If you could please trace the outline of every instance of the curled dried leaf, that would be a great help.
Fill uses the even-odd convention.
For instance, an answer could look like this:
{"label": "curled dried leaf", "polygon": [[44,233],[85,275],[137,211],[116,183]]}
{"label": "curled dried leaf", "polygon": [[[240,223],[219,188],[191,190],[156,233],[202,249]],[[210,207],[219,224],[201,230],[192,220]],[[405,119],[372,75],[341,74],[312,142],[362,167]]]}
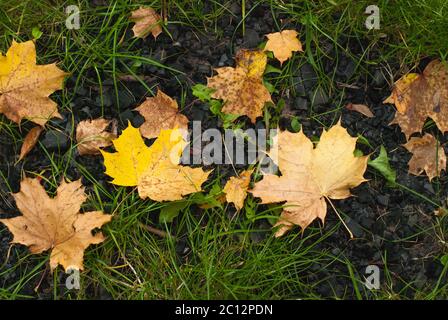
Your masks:
{"label": "curled dried leaf", "polygon": [[141,7],[131,13],[130,21],[135,22],[133,29],[134,37],[141,38],[145,38],[151,33],[155,39],[162,32],[162,28],[160,25],[160,19],[161,21],[160,15],[156,13],[154,9],[150,8],[145,8]]}
{"label": "curled dried leaf", "polygon": [[375,117],[374,116],[374,115],[367,105],[361,104],[356,104],[350,103],[346,105],[346,109],[353,111],[359,112],[369,118]]}
{"label": "curled dried leaf", "polygon": [[[112,139],[115,139],[117,136],[117,122],[114,120],[108,120],[101,118],[97,119],[91,120],[85,120],[78,123],[76,130],[76,139],[78,143],[77,147],[80,155],[95,155],[100,154],[100,149],[112,145]],[[107,128],[111,125],[110,131],[107,131]]]}
{"label": "curled dried leaf", "polygon": [[436,139],[430,134],[426,133],[423,137],[412,137],[407,143],[403,145],[407,150],[413,154],[412,158],[409,162],[409,173],[416,175],[421,175],[424,171],[431,181],[435,177],[440,175],[442,170],[446,170],[446,156],[443,147],[439,145]]}
{"label": "curled dried leaf", "polygon": [[20,161],[33,149],[37,142],[41,133],[42,133],[43,129],[44,128],[40,126],[36,126],[30,130],[26,136],[22,145],[21,150],[18,161]]}

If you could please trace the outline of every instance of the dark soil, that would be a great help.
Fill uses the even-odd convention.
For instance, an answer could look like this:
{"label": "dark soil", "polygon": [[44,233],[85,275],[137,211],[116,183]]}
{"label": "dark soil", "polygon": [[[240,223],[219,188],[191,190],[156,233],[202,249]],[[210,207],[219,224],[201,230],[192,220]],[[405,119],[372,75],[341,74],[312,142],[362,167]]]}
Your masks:
{"label": "dark soil", "polygon": [[[382,266],[386,260],[397,292],[406,282],[415,281],[416,286],[430,286],[435,284],[442,270],[438,257],[441,249],[433,232],[419,233],[420,229],[429,229],[432,224],[434,207],[399,188],[390,188],[378,173],[369,168],[365,176],[370,181],[353,190],[354,197],[335,202],[336,206],[346,214],[345,221],[355,236],[351,241],[343,226],[317,247],[350,262],[362,276],[366,266],[372,264]],[[343,126],[353,135],[362,134],[376,150],[372,157],[376,157],[380,146],[384,145],[389,153],[392,167],[397,170],[398,182],[430,198],[447,199],[447,177],[445,173],[432,185],[426,177],[407,175],[407,164],[411,156],[401,145],[406,141],[398,126],[389,126],[396,110],[390,105],[381,103],[390,93],[390,79],[385,78],[386,71],[378,67],[360,72],[348,55],[336,52],[331,44],[321,43],[329,49],[324,68],[330,72],[336,69],[337,92],[330,93],[319,87],[317,76],[303,54],[296,59],[293,79],[294,85],[288,94],[281,89],[282,96],[286,103],[279,125],[290,130],[291,116],[298,116],[307,136],[319,136],[322,130],[322,123],[329,127],[341,116]],[[177,74],[152,66],[144,66],[142,72],[148,87],[158,87],[180,102],[180,92],[188,86],[206,82],[206,77],[212,75],[214,67],[234,65],[233,57],[238,48],[255,48],[264,39],[264,35],[276,29],[269,8],[260,8],[246,20],[246,33],[234,32],[239,20],[226,15],[220,19],[219,28],[224,31],[219,37],[213,33],[199,34],[195,30],[174,25],[168,27],[173,39],[163,32],[155,42],[151,37],[136,43],[136,53],[159,61],[184,73]],[[39,140],[57,161],[64,162],[65,176],[69,179],[78,179],[82,176],[75,162],[82,164],[104,188],[112,192],[113,188],[104,172],[102,157],[81,157],[77,155],[75,159],[64,159],[64,153],[73,144],[72,119],[76,125],[81,120],[100,117],[119,119],[120,130],[124,128],[129,119],[134,126],[139,126],[143,120],[133,109],[151,94],[138,82],[124,81],[119,90],[117,104],[112,79],[105,79],[103,86],[103,115],[99,95],[99,88],[87,85],[77,89],[70,111],[63,111],[63,120],[53,120]],[[3,131],[0,135],[0,170],[7,180],[13,192],[18,192],[22,172],[40,172],[50,166],[49,158],[38,146],[29,154],[24,162],[15,165],[20,146],[15,143],[13,138]],[[344,263],[335,263],[329,266],[315,264],[314,269],[303,272],[310,282],[328,278],[315,288],[321,297],[340,295],[353,286],[350,277],[339,277],[349,273]],[[185,107],[182,112],[191,120],[201,120],[203,129],[222,126],[220,122],[209,110],[208,106],[194,98],[188,88]],[[357,113],[343,109],[323,116],[319,114],[336,108],[335,101],[343,94],[343,105],[349,102],[367,104],[376,116],[369,119]],[[0,218],[10,217],[19,214],[4,182],[0,178]],[[354,56],[361,56],[369,43],[364,39],[340,39],[340,43]],[[5,261],[12,236],[5,228],[0,228],[0,261]],[[27,248],[15,245],[4,267],[11,268]],[[3,287],[15,282],[21,273],[16,270],[6,274],[0,281]],[[335,214],[329,210],[323,233],[339,222]],[[41,279],[35,279],[23,292],[35,296],[33,289]],[[226,176],[233,175],[231,167],[223,165],[219,171]],[[72,76],[66,83],[67,90],[73,90],[76,78]],[[448,139],[435,129],[431,128],[445,146]],[[399,75],[397,61],[389,61],[393,73]],[[27,123],[21,126],[23,137],[33,124]],[[300,25],[286,25],[285,28],[301,29]],[[366,154],[373,149],[358,145]],[[89,193],[92,184],[83,177]],[[260,119],[255,126],[259,128],[265,126]],[[132,34],[128,33],[125,41],[131,41]],[[379,53],[371,52],[372,59]],[[348,296],[355,297],[351,289]],[[248,120],[245,128],[252,126]],[[405,293],[412,294],[410,287]],[[278,100],[279,95],[274,95],[274,100]],[[315,117],[310,117],[311,108]],[[91,77],[96,77],[92,69]],[[343,89],[344,84],[351,86]]]}

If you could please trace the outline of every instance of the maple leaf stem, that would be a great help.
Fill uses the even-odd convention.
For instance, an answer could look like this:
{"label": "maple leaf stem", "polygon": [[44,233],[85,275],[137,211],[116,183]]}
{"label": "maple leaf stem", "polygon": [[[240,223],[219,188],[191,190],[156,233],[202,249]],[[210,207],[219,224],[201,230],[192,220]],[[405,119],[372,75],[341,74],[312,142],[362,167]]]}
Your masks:
{"label": "maple leaf stem", "polygon": [[[161,237],[164,238],[168,237],[169,235],[168,233],[162,230],[152,227],[148,225],[146,225],[142,223],[140,223],[140,226],[151,233],[152,233]],[[174,238],[175,237],[171,236],[172,237]]]}
{"label": "maple leaf stem", "polygon": [[348,232],[350,236],[350,239],[354,239],[354,238],[353,234],[344,221],[340,215],[330,199],[328,197],[324,196],[328,201],[336,214]]}

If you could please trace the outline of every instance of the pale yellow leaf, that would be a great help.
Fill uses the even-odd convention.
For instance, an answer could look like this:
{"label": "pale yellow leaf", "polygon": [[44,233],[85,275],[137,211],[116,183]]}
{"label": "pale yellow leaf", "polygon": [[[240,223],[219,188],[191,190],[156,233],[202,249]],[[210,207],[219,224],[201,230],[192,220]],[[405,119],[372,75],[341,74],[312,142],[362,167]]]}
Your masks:
{"label": "pale yellow leaf", "polygon": [[244,201],[247,196],[247,191],[250,183],[250,179],[253,169],[251,170],[246,170],[240,173],[239,177],[231,177],[224,187],[223,191],[226,195],[226,201],[234,204],[237,210],[241,210],[244,205]]}
{"label": "pale yellow leaf", "polygon": [[284,31],[273,33],[267,34],[266,36],[268,40],[264,49],[266,51],[272,51],[275,57],[275,58],[279,60],[281,64],[285,61],[292,57],[292,52],[303,51],[301,43],[297,37],[298,33],[294,30],[282,30]]}
{"label": "pale yellow leaf", "polygon": [[317,146],[313,149],[313,144],[301,131],[297,133],[280,132],[271,150],[276,150],[277,162],[282,176],[269,174],[264,176],[262,180],[256,183],[251,191],[254,196],[260,197],[263,203],[272,203],[285,202],[284,210],[278,223],[279,228],[275,236],[281,236],[295,225],[299,225],[304,229],[317,218],[324,221],[326,214],[327,206],[325,201],[331,199],[343,199],[350,196],[350,189],[366,181],[363,176],[367,166],[368,156],[354,157],[354,152],[357,139],[350,136],[344,128],[339,123],[323,133]]}

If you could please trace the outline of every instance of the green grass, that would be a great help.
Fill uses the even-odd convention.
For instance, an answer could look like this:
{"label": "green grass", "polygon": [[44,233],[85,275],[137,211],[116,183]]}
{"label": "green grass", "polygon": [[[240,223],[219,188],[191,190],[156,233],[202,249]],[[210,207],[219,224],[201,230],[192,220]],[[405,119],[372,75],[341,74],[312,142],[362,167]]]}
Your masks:
{"label": "green grass", "polygon": [[[381,291],[370,291],[365,288],[362,270],[349,259],[342,248],[340,254],[334,254],[326,243],[344,226],[336,222],[324,231],[316,226],[307,230],[303,235],[295,231],[280,240],[274,238],[271,230],[260,227],[260,221],[277,216],[279,208],[270,209],[254,204],[255,215],[244,214],[231,218],[227,206],[198,211],[193,204],[193,196],[188,198],[189,204],[171,224],[156,224],[160,208],[166,205],[139,199],[137,193],[125,188],[104,188],[81,163],[75,163],[80,173],[92,183],[89,200],[84,206],[85,210],[97,209],[113,214],[114,219],[102,229],[108,239],[102,244],[90,247],[86,252],[80,291],[70,291],[65,288],[65,277],[60,269],[50,275],[47,254],[32,256],[21,246],[12,246],[10,254],[18,259],[13,265],[0,261],[0,299],[30,298],[37,295],[57,299],[81,299],[106,295],[118,299],[311,299],[321,298],[318,288],[323,285],[330,287],[330,298],[383,299],[433,299],[448,298],[448,286],[443,277],[448,270],[447,264],[437,284],[420,287],[389,270],[388,252],[383,253],[383,275]],[[330,113],[336,123],[345,87],[335,85],[335,72],[325,73],[324,62],[328,57],[328,44],[352,58],[357,65],[353,80],[367,73],[370,66],[382,66],[391,71],[387,76],[390,82],[419,63],[425,57],[447,58],[448,42],[445,34],[448,27],[448,3],[444,0],[376,1],[381,10],[381,29],[368,31],[364,26],[364,9],[372,1],[282,1],[266,0],[253,2],[243,13],[233,36],[241,35],[246,29],[246,22],[259,5],[268,5],[279,29],[283,25],[279,15],[303,26],[300,36],[305,48],[304,55],[296,55],[284,64],[280,73],[269,74],[266,79],[275,87],[277,99],[294,87],[293,72],[306,62],[311,64],[318,76],[318,85],[333,95],[335,108],[321,113],[311,109],[308,117],[326,126],[331,125],[322,119]],[[141,80],[143,65],[166,69],[169,77],[177,78],[182,83],[182,72],[140,53],[137,39],[123,41],[124,33],[133,26],[128,20],[129,12],[141,6],[134,1],[110,0],[108,6],[92,7],[87,0],[78,1],[81,11],[81,30],[68,30],[65,26],[64,8],[72,1],[12,0],[0,3],[0,51],[5,52],[13,39],[20,41],[31,39],[32,28],[37,27],[44,33],[38,41],[38,63],[60,62],[59,66],[73,75],[73,85],[53,95],[61,110],[70,111],[73,107],[74,94],[79,87],[97,86],[101,102],[104,80],[112,81],[118,111],[120,107],[117,90],[123,89],[134,95],[119,78],[119,74],[130,74],[137,77],[149,95],[155,91]],[[230,11],[230,1],[208,1],[211,9],[206,9],[205,1],[167,0],[168,23],[186,27],[198,34],[204,33],[223,34],[218,22],[223,15],[236,15]],[[23,172],[30,176],[40,176],[52,186],[50,192],[54,192],[61,178],[67,175],[76,146],[73,142],[70,149],[61,155],[49,152],[39,144],[50,164],[40,172]],[[446,254],[447,218],[422,227],[421,234],[427,234],[443,247],[436,255]],[[14,146],[15,154],[19,153],[23,136],[20,126],[0,116],[0,131]],[[423,202],[440,204],[445,200],[438,196],[431,199],[404,186],[401,190],[411,196],[419,197]],[[343,39],[364,39],[362,54],[354,55]],[[277,127],[280,111],[270,107],[270,127]],[[343,292],[337,292],[333,286],[335,277],[349,283]],[[149,232],[147,226],[156,227],[167,234],[164,238]],[[0,180],[11,191],[8,181],[9,172],[0,171]],[[161,10],[161,1],[146,1],[145,5]],[[185,107],[185,97],[192,89],[184,84],[181,105]],[[179,256],[179,243],[185,243],[190,250]],[[411,238],[396,240],[400,244],[417,239],[418,233]],[[315,269],[317,265],[325,266],[333,275]],[[13,281],[7,277],[15,272],[21,276]],[[255,239],[260,233],[267,235],[261,242]],[[221,180],[217,173],[215,179],[207,188]],[[396,287],[397,279],[401,279],[402,287]],[[134,96],[135,102],[141,101],[142,96]],[[383,177],[376,175],[373,184]],[[0,225],[0,231],[5,234],[4,227]],[[349,216],[356,213],[340,213]]]}

